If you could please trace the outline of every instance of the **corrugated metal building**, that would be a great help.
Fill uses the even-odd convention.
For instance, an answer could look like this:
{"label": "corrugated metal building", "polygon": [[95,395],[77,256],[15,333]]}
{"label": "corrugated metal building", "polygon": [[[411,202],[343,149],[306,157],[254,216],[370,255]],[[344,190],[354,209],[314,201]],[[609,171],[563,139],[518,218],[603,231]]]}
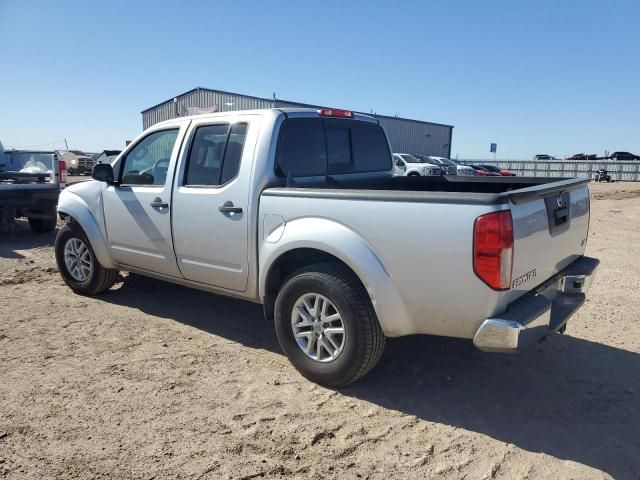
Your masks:
{"label": "corrugated metal building", "polygon": [[[198,113],[205,113],[207,108],[211,111],[225,111],[270,108],[291,107],[325,108],[324,106],[314,105],[278,99],[270,99],[198,87],[147,109],[142,112],[143,122],[143,128],[147,128],[156,123],[173,118]],[[450,157],[453,126],[430,122],[374,114],[386,131],[394,152],[421,154],[446,157]]]}

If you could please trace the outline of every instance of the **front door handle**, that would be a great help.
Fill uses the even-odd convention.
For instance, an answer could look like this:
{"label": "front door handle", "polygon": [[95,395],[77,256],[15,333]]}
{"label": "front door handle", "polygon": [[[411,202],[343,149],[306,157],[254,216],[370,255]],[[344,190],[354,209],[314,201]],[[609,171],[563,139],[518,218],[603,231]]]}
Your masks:
{"label": "front door handle", "polygon": [[226,201],[223,205],[219,207],[219,211],[223,213],[232,213],[237,214],[242,213],[243,209],[240,207],[235,207],[231,201]]}
{"label": "front door handle", "polygon": [[164,208],[168,208],[168,203],[161,201],[163,200],[159,197],[157,197],[149,204],[154,208],[160,208],[160,209]]}

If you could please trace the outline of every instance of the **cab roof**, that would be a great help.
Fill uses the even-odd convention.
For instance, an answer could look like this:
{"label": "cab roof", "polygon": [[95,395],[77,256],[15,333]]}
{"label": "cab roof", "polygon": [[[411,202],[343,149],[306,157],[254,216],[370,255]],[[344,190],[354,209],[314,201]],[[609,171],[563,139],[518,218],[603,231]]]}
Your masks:
{"label": "cab roof", "polygon": [[[340,118],[346,118],[341,116],[325,115],[321,114],[321,112],[328,109],[305,108],[299,107],[287,107],[285,108],[255,109],[251,110],[235,110],[211,113],[207,113],[177,117],[153,124],[153,128],[160,125],[169,124],[176,120],[197,120],[207,118],[214,118],[225,117],[238,114],[258,115],[263,116],[277,114],[283,114],[289,117],[313,117]],[[347,119],[365,121],[373,123],[379,123],[378,119],[372,116],[355,112],[351,112],[352,116]]]}

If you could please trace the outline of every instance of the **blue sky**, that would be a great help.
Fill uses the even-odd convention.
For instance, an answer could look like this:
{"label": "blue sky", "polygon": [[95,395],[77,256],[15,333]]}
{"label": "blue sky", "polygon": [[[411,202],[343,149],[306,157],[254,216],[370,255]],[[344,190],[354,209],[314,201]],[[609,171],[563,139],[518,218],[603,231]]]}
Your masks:
{"label": "blue sky", "polygon": [[498,142],[498,157],[528,158],[537,153],[564,154],[626,150],[640,154],[640,1],[396,1],[392,2],[294,1],[65,1],[0,0],[0,141],[7,147],[63,148],[65,136],[71,148],[91,150],[118,148],[141,131],[141,110],[198,86],[269,97],[275,92],[279,98],[454,124],[452,155],[488,157],[489,142]]}

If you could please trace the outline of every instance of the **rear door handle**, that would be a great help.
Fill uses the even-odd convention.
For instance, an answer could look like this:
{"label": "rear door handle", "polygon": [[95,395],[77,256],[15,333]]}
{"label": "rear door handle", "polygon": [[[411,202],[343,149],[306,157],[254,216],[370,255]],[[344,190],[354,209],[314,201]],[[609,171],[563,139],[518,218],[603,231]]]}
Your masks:
{"label": "rear door handle", "polygon": [[223,205],[219,207],[219,211],[223,213],[234,213],[238,214],[243,212],[243,209],[240,207],[235,207],[231,201],[226,201]]}
{"label": "rear door handle", "polygon": [[168,203],[161,201],[163,200],[159,197],[156,197],[151,203],[150,201],[150,206],[154,208],[168,208]]}

